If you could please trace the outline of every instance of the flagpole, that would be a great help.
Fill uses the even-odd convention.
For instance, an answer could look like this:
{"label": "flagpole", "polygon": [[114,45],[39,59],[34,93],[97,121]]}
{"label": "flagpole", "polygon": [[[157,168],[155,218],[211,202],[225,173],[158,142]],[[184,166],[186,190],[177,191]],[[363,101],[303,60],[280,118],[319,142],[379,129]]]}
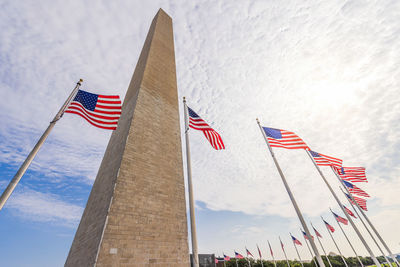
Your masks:
{"label": "flagpole", "polygon": [[353,201],[370,226],[385,248],[388,252],[390,256],[399,267],[400,265],[400,264],[395,256],[391,251],[384,240],[383,239],[376,229],[367,216],[363,210],[359,205],[353,198],[347,187],[339,176],[335,171],[333,168],[331,168],[334,173],[339,181],[339,182],[345,189],[348,195],[351,196]]}
{"label": "flagpole", "polygon": [[247,247],[245,247],[246,251],[246,258],[248,262],[249,266],[250,267],[251,267],[251,265],[248,255],[249,257],[248,252],[248,251]]}
{"label": "flagpole", "polygon": [[294,246],[298,256],[299,257],[299,261],[302,267],[304,267],[303,263],[297,248],[295,243],[292,237],[291,233],[290,233],[292,240],[292,242]]}
{"label": "flagpole", "polygon": [[271,246],[269,242],[269,239],[268,241],[267,239],[270,250],[271,254],[274,264],[275,267],[276,267],[276,262],[274,258],[274,255],[273,255]]}
{"label": "flagpole", "polygon": [[49,125],[40,138],[19,169],[2,194],[0,198],[0,210],[1,210],[12,193],[22,177],[23,176],[33,160],[52,130],[56,123],[62,116],[65,110],[75,96],[80,86],[83,81],[84,80],[80,79],[65,102]]}
{"label": "flagpole", "polygon": [[237,258],[235,253],[236,266],[237,267],[238,267],[238,263]]}
{"label": "flagpole", "polygon": [[188,130],[189,132],[188,119],[188,108],[186,104],[186,100],[184,96],[183,98],[184,108],[185,130],[186,149],[187,163],[188,188],[189,200],[190,215],[191,229],[192,252],[193,258],[193,267],[199,267],[198,256],[197,238],[196,231],[195,219],[194,200],[193,193],[192,174],[191,167],[190,148]]}
{"label": "flagpole", "polygon": [[318,241],[327,259],[329,266],[332,267],[332,265],[327,254],[326,253],[326,252],[318,235],[316,230],[312,223],[311,224],[311,225],[313,228]]}
{"label": "flagpole", "polygon": [[[348,267],[347,263],[344,257],[337,244],[330,230],[328,228],[327,230],[328,232],[338,251],[346,267]],[[321,217],[321,218],[323,221],[325,225],[325,222],[322,216]]]}
{"label": "flagpole", "polygon": [[264,267],[261,254],[260,250],[258,246],[258,245],[257,243],[257,247],[259,254],[260,258],[261,266]]}
{"label": "flagpole", "polygon": [[[336,217],[334,215],[332,210],[331,209],[329,210],[333,213],[332,214],[338,225],[345,237],[354,253],[355,253],[356,257],[361,265],[363,267],[364,267],[363,263],[362,262],[357,254],[357,253],[354,248],[352,244],[345,233],[339,221],[337,221]],[[377,267],[382,265],[379,264],[375,266],[377,266]]]}
{"label": "flagpole", "polygon": [[[276,167],[279,173],[283,183],[285,187],[291,201],[299,219],[303,228],[308,236],[311,236],[310,232],[305,222],[301,212],[296,202],[288,184],[285,177],[275,156],[270,145],[263,129],[262,128],[258,119],[256,119],[256,120],[264,138],[266,142]],[[317,259],[318,262],[321,267],[325,267],[324,262],[323,262],[321,257],[315,244],[312,240],[310,242]]]}
{"label": "flagpole", "polygon": [[281,242],[281,247],[283,251],[285,258],[287,262],[288,267],[290,267],[290,266],[286,253],[284,249],[283,244],[279,235],[280,244]]}
{"label": "flagpole", "polygon": [[382,254],[385,259],[386,263],[391,267],[390,262],[381,248],[378,243],[374,236],[372,234],[367,226],[357,211],[357,210],[351,202],[346,196],[345,193],[341,187],[340,188],[342,192],[345,196],[345,197],[348,201],[349,205],[351,206],[358,217],[367,231],[371,237]]}
{"label": "flagpole", "polygon": [[370,255],[376,266],[380,266],[380,265],[379,261],[378,261],[370,248],[361,234],[351,218],[349,214],[345,211],[343,206],[336,194],[332,188],[323,174],[319,167],[316,163],[314,159],[309,150],[306,150],[307,155],[308,155],[319,173],[321,177],[325,183],[338,204],[345,215],[349,221],[351,225],[355,231],[357,235],[367,250]]}
{"label": "flagpole", "polygon": [[[307,240],[304,235],[303,233],[303,237],[304,239],[306,244],[312,258],[311,258],[315,265],[316,266],[318,267],[317,263],[315,262],[314,255],[313,255],[309,246],[307,242]],[[301,228],[300,230],[302,231]]]}

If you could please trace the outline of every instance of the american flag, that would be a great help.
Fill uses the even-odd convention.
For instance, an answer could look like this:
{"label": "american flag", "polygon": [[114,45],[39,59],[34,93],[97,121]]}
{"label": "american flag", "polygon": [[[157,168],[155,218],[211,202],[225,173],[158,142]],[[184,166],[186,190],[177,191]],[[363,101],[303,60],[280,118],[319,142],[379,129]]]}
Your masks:
{"label": "american flag", "polygon": [[302,139],[293,132],[288,131],[284,130],[265,127],[263,127],[264,132],[266,133],[267,139],[271,147],[279,147],[289,149],[309,149],[309,148]]}
{"label": "american flag", "polygon": [[249,255],[253,257],[254,259],[254,257],[250,251],[246,248],[246,252],[248,257]]}
{"label": "american flag", "polygon": [[257,244],[257,247],[260,258],[262,258],[261,252]]}
{"label": "american flag", "polygon": [[226,261],[230,261],[230,257],[224,254],[223,254],[225,262]]}
{"label": "american flag", "polygon": [[337,221],[342,223],[346,225],[348,224],[348,220],[338,215],[332,211],[332,212],[334,216]]}
{"label": "american flag", "polygon": [[225,149],[225,147],[221,137],[217,132],[213,129],[196,113],[190,108],[188,106],[189,122],[189,127],[196,130],[202,131],[205,136],[212,146],[212,147],[216,149],[216,150]]}
{"label": "american flag", "polygon": [[341,174],[351,174],[356,176],[365,177],[366,177],[365,168],[363,167],[342,167],[340,168]]}
{"label": "american flag", "polygon": [[68,107],[64,113],[69,113],[76,114],[82,117],[91,124],[99,128],[111,130],[115,130],[117,126],[121,113],[121,101],[119,96],[98,95],[81,90],[78,90],[77,94]]}
{"label": "american flag", "polygon": [[315,161],[318,166],[332,166],[338,168],[340,168],[342,165],[343,160],[329,156],[319,153],[315,152],[310,150],[310,153],[313,157]]}
{"label": "american flag", "polygon": [[280,239],[281,246],[283,251],[284,251],[284,245]]}
{"label": "american flag", "polygon": [[344,183],[348,189],[349,189],[350,193],[355,194],[360,196],[369,197],[370,197],[367,193],[358,187],[349,182],[343,180]]}
{"label": "american flag", "polygon": [[355,218],[357,218],[353,212],[344,205],[343,206],[343,207],[347,213],[351,216]]}
{"label": "american flag", "polygon": [[241,254],[235,251],[234,250],[235,256],[235,258],[242,259],[244,258]]}
{"label": "american flag", "polygon": [[332,232],[333,233],[335,231],[334,227],[329,224],[329,223],[324,220],[323,220],[328,230]]}
{"label": "american flag", "polygon": [[342,179],[351,182],[368,182],[365,173],[365,168],[363,167],[342,167],[335,170],[337,171],[337,172]]}
{"label": "american flag", "polygon": [[[355,201],[363,210],[368,211],[367,209],[366,200],[362,198],[358,197],[355,196],[350,196],[349,194],[345,193],[346,195],[352,203],[354,206],[355,204],[354,202]],[[354,198],[353,199],[352,198],[352,197]],[[353,200],[354,199],[354,200],[353,202]]]}
{"label": "american flag", "polygon": [[317,236],[322,238],[322,236],[313,226],[313,229]]}
{"label": "american flag", "polygon": [[294,243],[298,245],[302,245],[302,243],[297,239],[293,236],[291,234],[291,237]]}
{"label": "american flag", "polygon": [[[302,231],[303,235],[306,240],[310,240],[309,239],[307,235],[306,232]],[[311,234],[311,238],[314,239],[314,238]]]}
{"label": "american flag", "polygon": [[[273,258],[273,253],[269,240],[268,243],[270,249],[270,253]],[[282,245],[283,247],[283,244]]]}

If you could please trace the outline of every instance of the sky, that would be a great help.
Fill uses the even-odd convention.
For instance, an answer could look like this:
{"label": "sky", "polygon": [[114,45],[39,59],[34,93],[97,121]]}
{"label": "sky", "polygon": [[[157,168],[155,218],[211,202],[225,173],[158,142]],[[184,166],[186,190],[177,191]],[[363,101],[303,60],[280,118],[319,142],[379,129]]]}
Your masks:
{"label": "sky", "polygon": [[[213,150],[201,132],[190,131],[192,166],[199,253],[232,254],[234,249],[244,254],[245,246],[256,255],[256,243],[268,260],[267,239],[271,242],[276,258],[283,259],[278,237],[282,238],[290,259],[297,258],[288,232],[302,241],[299,221],[272,160],[256,122],[257,117],[264,126],[294,131],[315,151],[343,159],[345,166],[365,166],[369,183],[357,184],[371,195],[368,201],[368,215],[394,253],[400,252],[399,234],[400,138],[400,2],[395,0],[369,1],[206,1],[57,1],[33,1],[0,1],[0,141],[0,190],[4,189],[79,79],[84,79],[81,89],[100,94],[118,94],[124,97],[151,22],[158,9],[162,8],[173,18],[179,99],[186,95],[189,106],[221,134],[226,146],[224,151]],[[66,114],[58,123],[0,214],[0,266],[63,266],[111,133],[92,126],[78,116]],[[321,215],[337,229],[329,207],[344,217],[304,150],[273,149],[307,223],[312,222],[323,236],[322,241],[327,251],[337,252],[320,219]],[[350,226],[344,226],[358,254],[368,255]],[[341,200],[345,201],[335,177],[327,167],[321,169]],[[340,231],[333,233],[345,256],[354,256]],[[359,221],[354,220],[376,255],[381,255]],[[303,259],[311,258],[306,248],[301,246],[299,251]],[[182,137],[184,141],[182,104],[179,100]]]}

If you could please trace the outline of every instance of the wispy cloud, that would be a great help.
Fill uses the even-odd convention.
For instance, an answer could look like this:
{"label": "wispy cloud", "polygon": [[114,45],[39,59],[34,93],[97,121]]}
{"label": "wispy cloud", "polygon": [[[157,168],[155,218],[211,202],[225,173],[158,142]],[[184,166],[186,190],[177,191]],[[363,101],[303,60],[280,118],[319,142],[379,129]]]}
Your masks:
{"label": "wispy cloud", "polygon": [[[221,134],[227,147],[226,151],[214,151],[199,132],[190,131],[195,199],[204,202],[207,209],[236,211],[256,215],[277,215],[288,219],[296,216],[255,121],[258,116],[263,125],[295,131],[316,151],[344,159],[345,165],[366,167],[370,183],[359,186],[372,194],[370,213],[377,214],[379,210],[396,210],[400,204],[398,199],[400,155],[400,98],[398,93],[400,72],[399,1],[386,0],[373,3],[323,1],[316,3],[312,1],[210,1],[201,2],[173,1],[115,1],[102,3],[93,1],[85,5],[80,1],[61,1],[9,2],[2,5],[0,20],[2,27],[0,47],[0,161],[13,169],[18,167],[55,114],[78,79],[84,78],[83,88],[97,93],[117,93],[124,96],[151,20],[158,8],[163,7],[173,18],[179,95],[187,97],[189,105]],[[44,174],[36,179],[51,179],[59,184],[88,185],[94,179],[110,134],[92,127],[78,117],[66,115],[58,124],[30,168]],[[285,151],[276,149],[276,154],[300,207],[308,217],[317,216],[335,204],[304,151]],[[72,214],[78,214],[78,208],[55,196],[27,190],[17,195],[21,200],[25,196],[44,203],[53,200]],[[47,209],[34,211],[48,214],[49,221],[56,222],[61,215],[49,205]],[[323,169],[338,194],[338,183],[328,169]],[[29,211],[29,206],[9,203],[9,209]],[[400,219],[397,214],[391,213],[392,218]]]}
{"label": "wispy cloud", "polygon": [[5,208],[9,209],[14,215],[26,219],[38,222],[43,222],[52,223],[58,225],[63,225],[67,227],[76,227],[80,219],[83,212],[83,208],[79,206],[61,200],[59,196],[52,194],[39,192],[27,189],[23,190],[16,192],[6,205]]}

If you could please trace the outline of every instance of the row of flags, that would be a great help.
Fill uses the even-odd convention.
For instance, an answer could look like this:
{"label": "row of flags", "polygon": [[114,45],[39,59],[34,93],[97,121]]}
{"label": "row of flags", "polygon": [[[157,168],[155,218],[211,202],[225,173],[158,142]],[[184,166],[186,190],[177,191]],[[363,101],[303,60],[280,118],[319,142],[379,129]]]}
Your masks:
{"label": "row of flags", "polygon": [[[343,160],[313,151],[309,147],[298,135],[290,131],[266,127],[263,127],[271,147],[277,147],[289,149],[305,149],[309,150],[315,161],[318,166],[331,166],[343,181],[350,193],[364,197],[370,197],[370,195],[363,190],[352,183],[357,182],[367,182],[364,167],[342,167]],[[79,115],[93,125],[103,129],[115,130],[117,126],[118,120],[121,114],[121,101],[119,96],[111,95],[99,95],[87,92],[79,89],[76,95],[68,107],[65,112]],[[192,109],[188,106],[189,123],[189,127],[195,130],[202,131],[204,135],[214,149],[218,150],[225,149],[225,145],[219,133],[212,128]],[[359,197],[353,196],[353,199],[347,194],[351,201],[355,201],[363,209],[367,211],[366,200]]]}
{"label": "row of flags", "polygon": [[[289,149],[304,149],[312,158],[316,166],[330,166],[332,170],[346,188],[347,193],[343,192],[353,205],[356,204],[362,209],[367,211],[366,199],[361,197],[369,198],[369,194],[353,183],[368,182],[366,176],[364,167],[347,167],[343,166],[343,160],[314,151],[296,134],[290,131],[267,127],[259,126],[265,134],[264,136],[267,140],[268,147],[275,147]],[[111,96],[97,95],[79,90],[71,103],[68,107],[65,112],[79,115],[93,125],[100,128],[114,130],[116,129],[121,112],[121,102],[118,96]],[[203,132],[205,137],[213,148],[217,150],[225,149],[225,145],[220,134],[212,128],[194,110],[187,106],[185,100],[184,101],[187,116],[185,133],[189,128]],[[345,206],[341,204],[331,189],[343,211],[354,218],[357,218],[353,212]],[[348,220],[332,212],[338,222],[347,225]],[[304,239],[309,240],[313,248],[314,252],[318,253],[314,243],[308,237],[307,233],[303,231]],[[291,235],[293,242],[298,245],[302,243]],[[334,228],[324,221],[328,229],[333,232]],[[304,227],[308,233],[307,227],[302,220],[301,215],[299,215]],[[246,248],[247,256],[253,256],[250,251]],[[244,257],[235,251],[235,257]],[[193,253],[197,262],[197,251],[193,251]],[[314,227],[314,230],[318,237],[323,237],[318,233]],[[261,259],[261,252],[257,245],[257,248]],[[230,258],[224,254],[224,260]],[[277,164],[271,149],[270,150],[271,154]],[[318,254],[318,259],[320,263],[322,260]],[[371,254],[375,261],[377,264],[376,258]],[[294,203],[295,209],[297,210],[296,204]],[[354,227],[353,222],[348,218]],[[368,246],[364,243],[368,251]],[[289,197],[291,194],[288,190]],[[360,239],[362,238],[358,232]],[[308,248],[312,256],[310,248]],[[320,170],[321,176],[323,176]],[[279,165],[278,170],[280,171]]]}
{"label": "row of flags", "polygon": [[[294,207],[305,230],[304,235],[310,242],[319,263],[323,265],[322,258],[321,258],[313,240],[308,239],[309,231],[291,193],[286,181],[273,153],[270,147],[275,147],[289,149],[304,149],[311,158],[320,174],[338,203],[349,220],[351,224],[376,264],[380,264],[379,263],[362,236],[352,221],[349,216],[357,218],[354,213],[342,204],[326,180],[318,166],[326,166],[330,167],[347,191],[346,195],[349,199],[351,204],[356,204],[362,209],[367,211],[366,201],[363,197],[370,198],[369,194],[354,184],[360,182],[368,182],[365,173],[365,167],[347,167],[343,166],[343,160],[338,158],[322,154],[312,150],[298,135],[293,132],[285,130],[267,127],[262,127],[257,120],[265,138],[273,159]],[[217,134],[219,142],[224,146],[217,146],[215,142],[206,135],[206,137],[214,149],[219,150],[225,148],[221,136],[206,123],[191,109],[185,105],[189,114],[189,121],[196,118],[204,123],[207,130],[211,130]],[[339,223],[348,224],[348,220],[332,212]],[[340,227],[349,243],[350,243],[341,226]],[[292,236],[294,242],[301,242]],[[310,254],[313,255],[310,248],[307,243]],[[202,130],[197,128],[192,127],[193,129]],[[359,196],[355,198],[351,195]],[[358,254],[353,249],[356,255]]]}
{"label": "row of flags", "polygon": [[[332,213],[335,219],[340,223],[345,224],[343,225],[348,225],[348,220],[340,216],[334,212],[332,210]],[[335,228],[326,221],[327,220],[322,219],[328,231],[332,233],[336,232],[335,231]],[[301,246],[303,245],[300,240],[297,239],[294,235],[290,234],[291,239],[294,244],[297,245]],[[242,259],[246,258],[235,250],[234,251],[235,256],[233,257],[232,258],[238,259]],[[317,237],[322,238],[324,238],[323,237],[317,229],[313,226],[313,229]],[[249,251],[247,247],[245,247],[247,257],[250,256],[254,258],[255,258],[253,254]],[[231,257],[223,253],[224,262],[225,261],[230,261]],[[305,240],[309,240],[309,238],[304,230],[301,230],[302,233]],[[257,243],[256,245],[260,259],[262,258],[262,253]],[[274,254],[271,246],[268,240],[268,244],[271,256],[274,257]],[[280,240],[281,247],[284,252],[285,249],[282,240]],[[348,210],[352,215],[352,216],[356,218],[354,214],[349,210]],[[216,259],[216,263],[221,260]],[[314,239],[314,236],[311,236],[312,239]]]}
{"label": "row of flags", "polygon": [[[269,143],[271,147],[277,147],[289,149],[305,149],[309,151],[318,166],[327,166],[332,167],[332,170],[341,178],[351,194],[352,194],[364,197],[370,197],[370,195],[360,188],[352,183],[357,182],[368,182],[366,176],[364,167],[346,167],[342,166],[344,160],[319,153],[311,150],[311,149],[298,135],[293,132],[285,130],[266,127],[262,127],[265,132]],[[217,150],[225,149],[225,146],[220,134],[213,129],[195,112],[188,106],[189,120],[189,127],[193,129],[202,131],[213,148]],[[362,208],[367,211],[366,200],[362,198],[354,196],[354,201]]]}
{"label": "row of flags", "polygon": [[[353,194],[365,197],[371,197],[365,191],[350,182],[367,182],[364,167],[343,167],[341,159],[336,158],[312,151],[301,138],[294,133],[289,131],[278,129],[263,127],[271,147],[279,147],[289,149],[305,149],[309,150],[318,166],[332,166],[337,173],[342,179],[349,190]],[[115,130],[117,126],[119,118],[121,114],[121,101],[118,95],[100,95],[87,92],[79,89],[76,95],[64,113],[72,113],[80,116],[94,126],[104,129]],[[196,130],[202,131],[205,137],[216,150],[225,149],[224,143],[219,133],[209,126],[198,114],[188,107],[189,119],[189,127]],[[361,199],[362,206],[366,207],[365,203]]]}

